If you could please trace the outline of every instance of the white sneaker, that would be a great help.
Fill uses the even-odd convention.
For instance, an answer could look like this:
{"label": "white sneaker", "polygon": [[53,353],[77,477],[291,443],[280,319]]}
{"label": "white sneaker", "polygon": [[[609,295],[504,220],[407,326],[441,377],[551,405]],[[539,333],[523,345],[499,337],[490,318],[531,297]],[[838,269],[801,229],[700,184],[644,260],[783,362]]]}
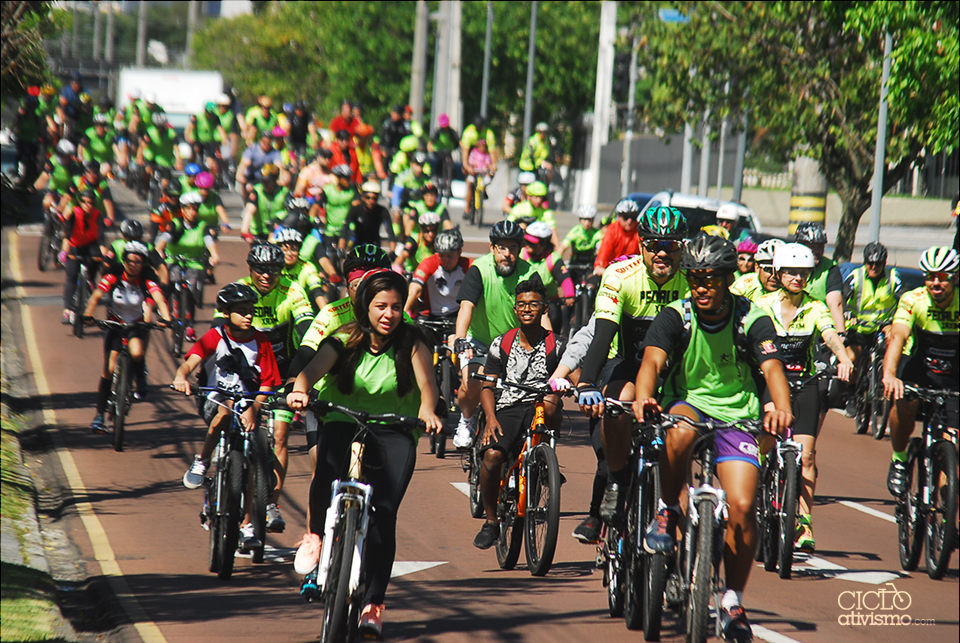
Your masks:
{"label": "white sneaker", "polygon": [[472,446],[474,435],[474,427],[473,418],[465,418],[461,415],[453,440],[453,446],[459,449],[467,449]]}
{"label": "white sneaker", "polygon": [[205,479],[205,475],[207,468],[207,463],[203,461],[200,455],[198,454],[188,470],[183,477],[183,485],[189,489],[195,489],[201,486]]}
{"label": "white sneaker", "polygon": [[242,552],[249,552],[261,546],[260,541],[255,534],[252,523],[248,523],[245,525],[241,526],[238,550]]}

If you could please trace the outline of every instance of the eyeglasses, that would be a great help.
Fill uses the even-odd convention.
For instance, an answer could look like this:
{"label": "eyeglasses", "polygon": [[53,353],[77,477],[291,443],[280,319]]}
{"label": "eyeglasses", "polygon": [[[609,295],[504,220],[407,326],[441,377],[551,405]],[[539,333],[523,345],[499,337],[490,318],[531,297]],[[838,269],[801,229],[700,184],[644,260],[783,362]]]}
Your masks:
{"label": "eyeglasses", "polygon": [[772,272],[773,268],[772,263],[768,262],[760,262],[762,263],[757,263],[758,268],[761,270],[768,272]]}
{"label": "eyeglasses", "polygon": [[252,267],[252,270],[256,273],[261,275],[272,276],[277,276],[281,273],[282,269],[281,268],[267,267]]}
{"label": "eyeglasses", "polygon": [[493,249],[498,252],[502,253],[515,254],[519,254],[519,249],[515,247],[511,246],[506,246],[499,244],[493,244]]}
{"label": "eyeglasses", "polygon": [[942,283],[946,283],[950,281],[954,277],[954,273],[943,271],[939,271],[937,272],[930,272],[926,273],[925,277],[925,281],[930,282],[939,281]]}
{"label": "eyeglasses", "polygon": [[795,277],[805,280],[809,279],[810,275],[812,274],[812,270],[807,268],[799,268],[785,267],[780,270],[784,276]]}
{"label": "eyeglasses", "polygon": [[724,282],[724,275],[717,274],[703,275],[704,276],[687,273],[687,278],[688,284],[691,289],[699,287],[710,289],[715,289],[721,286]]}
{"label": "eyeglasses", "polygon": [[648,239],[643,239],[642,241],[644,248],[648,251],[653,253],[666,252],[675,252],[681,250],[683,246],[682,242],[678,240]]}
{"label": "eyeglasses", "polygon": [[138,259],[134,260],[132,257],[128,257],[124,260],[126,264],[135,265],[143,265],[144,261],[142,259]]}
{"label": "eyeglasses", "polygon": [[515,302],[515,310],[522,311],[527,310],[534,311],[538,310],[543,307],[543,302]]}
{"label": "eyeglasses", "polygon": [[638,213],[618,213],[618,218],[625,220],[635,220],[639,217]]}

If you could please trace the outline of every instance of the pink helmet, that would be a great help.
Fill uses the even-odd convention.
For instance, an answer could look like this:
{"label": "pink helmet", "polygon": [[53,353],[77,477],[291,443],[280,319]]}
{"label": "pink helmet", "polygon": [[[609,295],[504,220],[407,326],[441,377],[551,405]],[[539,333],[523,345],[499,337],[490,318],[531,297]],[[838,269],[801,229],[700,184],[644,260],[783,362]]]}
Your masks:
{"label": "pink helmet", "polygon": [[439,115],[438,119],[438,123],[439,127],[448,127],[450,123],[449,116],[445,113]]}
{"label": "pink helmet", "polygon": [[195,180],[195,184],[197,188],[205,189],[209,189],[213,187],[214,183],[214,179],[213,175],[209,172],[202,172],[198,174]]}
{"label": "pink helmet", "polygon": [[748,238],[740,242],[737,246],[737,253],[742,253],[757,254],[758,246],[752,239]]}
{"label": "pink helmet", "polygon": [[272,133],[273,137],[278,138],[282,138],[287,135],[287,131],[282,127],[278,125],[273,128]]}

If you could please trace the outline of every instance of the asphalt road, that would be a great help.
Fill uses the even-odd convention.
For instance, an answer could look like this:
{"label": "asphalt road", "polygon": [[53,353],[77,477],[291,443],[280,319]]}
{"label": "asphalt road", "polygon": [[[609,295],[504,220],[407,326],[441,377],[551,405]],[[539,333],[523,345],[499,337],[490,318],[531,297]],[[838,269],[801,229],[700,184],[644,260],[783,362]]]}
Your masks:
{"label": "asphalt road", "polygon": [[[90,577],[104,576],[119,596],[121,639],[157,641],[212,641],[237,640],[312,641],[318,637],[321,608],[301,601],[291,563],[294,546],[304,532],[309,463],[303,434],[292,434],[290,464],[282,506],[288,525],[286,533],[270,536],[267,562],[261,565],[239,559],[233,579],[222,583],[206,571],[208,535],[198,524],[203,492],[182,487],[181,477],[199,448],[205,430],[190,401],[165,389],[175,370],[166,335],[154,333],[148,358],[152,394],[148,401],[135,405],[129,418],[125,452],[113,452],[109,436],[92,435],[88,429],[103,348],[99,331],[79,341],[59,321],[62,272],[39,273],[36,268],[37,231],[3,229],[5,288],[14,341],[29,354],[33,386],[46,403],[46,418],[61,449],[37,454],[73,494],[56,518]],[[595,462],[583,418],[569,406],[557,452],[567,482],[562,489],[561,536],[552,570],[545,578],[532,578],[522,562],[511,572],[499,571],[494,551],[478,551],[470,544],[481,522],[471,518],[462,488],[467,479],[456,454],[441,461],[429,455],[427,440],[420,442],[417,468],[399,515],[397,563],[387,597],[384,632],[390,641],[637,641],[642,637],[608,615],[594,547],[579,544],[569,535],[587,510]],[[890,444],[854,434],[853,421],[830,412],[818,447],[819,481],[814,515],[818,550],[814,557],[798,557],[793,580],[784,581],[756,566],[744,599],[758,639],[777,643],[855,641],[958,641],[958,559],[955,555],[945,580],[931,581],[922,569],[910,574],[899,571],[892,500],[884,487]],[[245,274],[245,246],[235,231],[226,235],[217,275],[221,284]],[[894,589],[911,597],[906,610],[850,609],[850,602],[859,596],[865,605]],[[911,625],[885,626],[859,624],[871,617],[894,613]],[[665,613],[664,641],[683,638],[672,613]],[[468,233],[468,253],[484,252],[483,233]],[[121,188],[114,192],[128,214],[140,211]],[[202,330],[212,314],[209,305],[199,312]],[[236,217],[240,200],[230,194],[227,205]]]}

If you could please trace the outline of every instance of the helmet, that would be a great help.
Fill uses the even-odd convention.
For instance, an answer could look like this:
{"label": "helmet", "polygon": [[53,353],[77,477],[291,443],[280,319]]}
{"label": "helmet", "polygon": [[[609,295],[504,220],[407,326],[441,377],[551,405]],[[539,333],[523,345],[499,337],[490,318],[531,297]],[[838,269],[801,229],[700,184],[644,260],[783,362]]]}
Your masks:
{"label": "helmet", "polygon": [[870,242],[864,248],[863,253],[864,263],[885,263],[887,259],[888,255],[887,249],[883,245],[878,242]]}
{"label": "helmet", "polygon": [[545,132],[549,130],[549,125],[545,122],[538,122],[535,128],[536,133],[537,132]]}
{"label": "helmet", "polygon": [[438,126],[442,128],[449,126],[450,122],[449,116],[444,113],[439,115],[438,120]]}
{"label": "helmet", "polygon": [[371,270],[377,268],[387,268],[390,264],[390,260],[387,254],[380,246],[373,244],[363,244],[354,247],[350,254],[343,260],[343,272],[346,275],[358,269]]}
{"label": "helmet", "polygon": [[204,189],[209,189],[213,187],[214,183],[214,179],[213,175],[209,172],[204,171],[200,173],[196,176],[195,184],[197,188]]}
{"label": "helmet", "polygon": [[257,100],[258,105],[268,108],[272,107],[273,103],[272,99],[268,96],[262,94]]}
{"label": "helmet", "polygon": [[339,178],[349,178],[353,175],[349,166],[345,164],[337,164],[332,170],[333,175]]}
{"label": "helmet", "polygon": [[289,212],[295,211],[300,212],[306,212],[310,207],[309,201],[305,197],[288,194],[284,201],[284,208]]}
{"label": "helmet", "polygon": [[253,246],[250,251],[247,258],[247,264],[252,267],[273,268],[280,271],[285,265],[283,252],[278,246],[267,243],[261,243]]}
{"label": "helmet", "polygon": [[367,181],[362,184],[361,189],[361,193],[371,193],[376,194],[379,196],[381,192],[381,187],[379,183],[375,181]]}
{"label": "helmet", "polygon": [[157,97],[155,92],[148,92],[144,94],[144,102],[151,104],[157,104]]}
{"label": "helmet", "polygon": [[261,173],[262,177],[266,180],[275,180],[279,177],[280,169],[277,165],[268,163],[264,165],[261,169]]}
{"label": "helmet", "polygon": [[98,100],[98,104],[101,108],[108,109],[113,106],[113,101],[109,96],[105,95],[101,95]]}
{"label": "helmet", "polygon": [[189,177],[196,177],[203,171],[200,165],[196,163],[191,163],[186,165],[184,169],[184,174]]}
{"label": "helmet", "polygon": [[425,153],[418,151],[413,154],[410,159],[411,163],[415,163],[419,165],[424,165],[427,161],[427,157]]}
{"label": "helmet", "polygon": [[401,292],[401,301],[405,301],[408,293],[408,285],[406,279],[398,273],[386,268],[379,268],[367,272],[362,278],[356,292],[356,296],[353,306],[355,316],[358,327],[365,332],[372,332],[373,330],[369,323],[368,310],[374,295],[368,292],[370,284],[375,280],[383,279],[387,281],[390,288]]}
{"label": "helmet", "polygon": [[788,243],[777,248],[774,257],[774,268],[777,272],[783,268],[814,268],[816,262],[812,252],[806,245],[795,243]]}
{"label": "helmet", "polygon": [[737,255],[735,246],[732,242],[721,237],[703,234],[699,234],[685,246],[680,268],[684,270],[716,270],[726,272],[733,272],[737,266]]}
{"label": "helmet", "polygon": [[518,184],[522,186],[528,186],[536,181],[536,175],[532,172],[527,171],[521,172],[518,176]]}
{"label": "helmet", "polygon": [[124,238],[132,240],[138,240],[142,237],[143,231],[143,227],[139,220],[132,219],[125,219],[120,227],[121,234]]}
{"label": "helmet", "polygon": [[96,173],[98,176],[100,173],[100,165],[98,161],[92,160],[88,160],[83,164],[83,168],[84,172],[89,172]]}
{"label": "helmet", "polygon": [[293,209],[283,218],[281,225],[285,228],[290,228],[306,232],[311,228],[312,222],[308,214],[303,210]]}
{"label": "helmet", "polygon": [[125,244],[122,255],[124,260],[130,255],[135,254],[145,258],[149,257],[149,248],[144,244],[135,240],[133,241],[129,241]]}
{"label": "helmet", "polygon": [[528,196],[547,196],[547,187],[542,181],[536,181],[528,185],[527,190]]}
{"label": "helmet", "polygon": [[737,250],[738,254],[743,253],[754,254],[757,252],[758,246],[755,242],[748,238],[737,245]]}
{"label": "helmet", "polygon": [[248,285],[239,283],[230,283],[223,287],[217,294],[216,303],[217,309],[223,311],[237,304],[244,303],[255,303],[259,301],[259,296],[255,289]]}
{"label": "helmet", "polygon": [[507,220],[503,220],[496,223],[492,228],[489,234],[490,242],[494,243],[500,240],[509,240],[522,241],[524,237],[524,231],[517,223]]}
{"label": "helmet", "polygon": [[167,117],[165,113],[161,112],[157,112],[153,114],[151,121],[154,125],[159,127],[167,124]]}
{"label": "helmet", "polygon": [[596,217],[597,213],[597,208],[592,205],[581,205],[577,211],[577,217],[580,219],[588,219],[592,220]]}
{"label": "helmet", "polygon": [[66,139],[62,139],[57,145],[56,150],[58,154],[66,156],[72,156],[76,152],[76,148],[73,143]]}
{"label": "helmet", "polygon": [[303,241],[303,237],[299,231],[291,227],[291,228],[284,227],[276,237],[275,243],[279,245],[292,243],[297,245],[301,245]]}
{"label": "helmet", "polygon": [[758,247],[754,257],[757,262],[773,262],[775,255],[776,249],[785,244],[784,240],[773,238],[775,239],[769,239],[761,243]]}
{"label": "helmet", "polygon": [[182,191],[180,183],[175,181],[170,181],[163,189],[163,193],[168,196],[172,196],[179,197]]}
{"label": "helmet", "polygon": [[191,144],[185,141],[178,144],[177,148],[180,155],[181,159],[186,160],[191,160],[193,157],[193,149]]}
{"label": "helmet", "polygon": [[431,182],[427,182],[424,186],[420,191],[421,197],[426,194],[433,194],[439,196],[439,189],[437,185]]}
{"label": "helmet", "polygon": [[925,272],[938,272],[943,271],[955,273],[960,265],[960,257],[955,249],[945,246],[935,246],[926,250],[922,255],[919,261],[919,268]]}
{"label": "helmet", "polygon": [[639,220],[638,227],[638,233],[641,238],[681,239],[687,234],[687,224],[686,217],[678,209],[667,206],[657,206],[646,210]]}
{"label": "helmet", "polygon": [[637,203],[633,199],[627,198],[622,198],[617,204],[614,209],[614,214],[619,215],[629,215],[635,219],[639,213],[640,209]]}
{"label": "helmet", "polygon": [[97,198],[97,193],[92,189],[83,189],[79,194],[79,198],[82,200],[86,199],[95,201]]}
{"label": "helmet", "polygon": [[426,212],[421,214],[418,221],[419,225],[423,227],[428,226],[439,226],[440,222],[440,216],[434,212]]}
{"label": "helmet", "polygon": [[229,96],[225,93],[221,93],[216,97],[215,102],[218,106],[229,106],[232,102]]}
{"label": "helmet", "polygon": [[216,110],[216,103],[212,101],[208,101],[205,105],[205,111],[208,112],[215,112]]}
{"label": "helmet", "polygon": [[827,242],[827,236],[822,224],[813,222],[802,222],[796,227],[795,240],[797,243],[812,244],[822,244]]}
{"label": "helmet", "polygon": [[197,206],[203,201],[203,197],[198,192],[194,191],[190,191],[185,193],[181,195],[179,201],[181,205],[188,205]]}
{"label": "helmet", "polygon": [[93,116],[93,123],[95,126],[108,125],[109,120],[106,114],[102,113],[98,113]]}
{"label": "helmet", "polygon": [[553,231],[548,224],[541,221],[534,221],[527,226],[525,232],[525,239],[532,243],[537,243],[551,238]]}
{"label": "helmet", "polygon": [[723,203],[716,213],[716,218],[718,221],[722,220],[735,221],[739,219],[739,213],[736,205],[732,203]]}
{"label": "helmet", "polygon": [[454,228],[450,230],[444,230],[437,235],[434,244],[434,252],[441,253],[454,252],[463,248],[464,242],[459,228]]}
{"label": "helmet", "polygon": [[287,135],[287,131],[282,127],[278,125],[273,128],[272,133],[273,138],[282,138]]}
{"label": "helmet", "polygon": [[714,236],[719,236],[725,239],[729,239],[730,235],[727,229],[719,225],[704,225],[700,231],[706,234]]}

